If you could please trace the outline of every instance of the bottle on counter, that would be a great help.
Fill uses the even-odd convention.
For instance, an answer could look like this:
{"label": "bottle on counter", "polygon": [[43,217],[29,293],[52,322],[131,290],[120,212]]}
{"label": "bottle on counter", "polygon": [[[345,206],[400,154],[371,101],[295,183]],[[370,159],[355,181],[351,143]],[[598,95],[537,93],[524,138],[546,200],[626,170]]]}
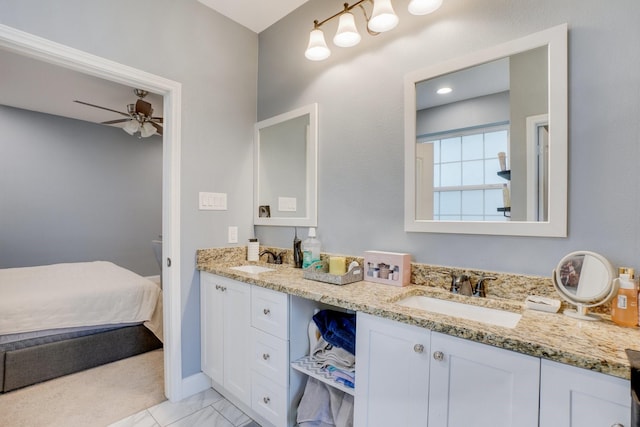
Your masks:
{"label": "bottle on counter", "polygon": [[316,231],[314,227],[310,227],[307,239],[305,239],[302,243],[303,262],[302,267],[307,268],[315,262],[320,261],[320,257],[321,243],[316,237]]}
{"label": "bottle on counter", "polygon": [[251,238],[253,239],[249,239],[249,241],[247,249],[247,261],[258,261],[259,259],[259,242],[257,238]]}
{"label": "bottle on counter", "polygon": [[611,318],[613,322],[621,326],[633,327],[638,325],[639,316],[638,307],[638,290],[634,276],[634,270],[631,268],[621,267],[619,270],[619,289],[617,294],[612,303]]}

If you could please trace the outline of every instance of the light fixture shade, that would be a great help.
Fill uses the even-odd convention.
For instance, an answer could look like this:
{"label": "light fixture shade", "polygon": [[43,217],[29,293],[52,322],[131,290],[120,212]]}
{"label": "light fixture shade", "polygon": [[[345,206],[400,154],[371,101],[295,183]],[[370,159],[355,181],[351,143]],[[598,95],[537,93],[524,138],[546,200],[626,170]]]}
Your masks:
{"label": "light fixture shade", "polygon": [[440,8],[444,0],[411,0],[408,7],[409,12],[414,15],[425,15],[433,12]]}
{"label": "light fixture shade", "polygon": [[353,13],[345,12],[340,16],[338,29],[333,39],[334,44],[341,47],[351,47],[356,45],[360,42],[361,38],[356,27]]}
{"label": "light fixture shade", "polygon": [[373,0],[374,4],[371,18],[368,23],[368,28],[372,31],[379,33],[389,31],[397,26],[399,19],[392,8],[391,0]]}
{"label": "light fixture shade", "polygon": [[131,135],[133,135],[139,130],[140,126],[140,125],[137,120],[132,119],[125,124],[123,128],[124,131]]}
{"label": "light fixture shade", "polygon": [[325,59],[329,57],[331,53],[327,45],[325,40],[323,31],[319,29],[315,29],[310,32],[309,44],[305,52],[305,57],[310,60],[316,61],[320,61]]}
{"label": "light fixture shade", "polygon": [[140,129],[141,136],[145,138],[153,135],[156,134],[157,130],[150,122],[145,122]]}

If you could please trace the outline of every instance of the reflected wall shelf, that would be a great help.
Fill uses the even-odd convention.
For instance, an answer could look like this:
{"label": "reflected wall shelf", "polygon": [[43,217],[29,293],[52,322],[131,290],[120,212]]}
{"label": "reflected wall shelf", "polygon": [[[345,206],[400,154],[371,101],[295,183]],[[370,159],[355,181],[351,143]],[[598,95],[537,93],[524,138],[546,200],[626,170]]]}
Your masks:
{"label": "reflected wall shelf", "polygon": [[510,180],[511,178],[511,171],[509,170],[505,170],[503,171],[499,171],[498,170],[497,175],[507,180]]}

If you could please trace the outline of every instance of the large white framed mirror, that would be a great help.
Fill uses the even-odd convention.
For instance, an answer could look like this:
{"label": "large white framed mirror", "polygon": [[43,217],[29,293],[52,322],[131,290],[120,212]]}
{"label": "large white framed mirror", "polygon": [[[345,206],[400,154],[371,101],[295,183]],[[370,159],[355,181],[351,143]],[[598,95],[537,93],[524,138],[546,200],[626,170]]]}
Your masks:
{"label": "large white framed mirror", "polygon": [[318,136],[318,105],[314,103],[256,123],[254,139],[254,225],[290,226],[304,226],[313,227],[317,226],[317,158]]}
{"label": "large white framed mirror", "polygon": [[416,232],[563,237],[567,236],[567,90],[567,25],[563,24],[522,38],[407,74],[405,80],[405,231]]}

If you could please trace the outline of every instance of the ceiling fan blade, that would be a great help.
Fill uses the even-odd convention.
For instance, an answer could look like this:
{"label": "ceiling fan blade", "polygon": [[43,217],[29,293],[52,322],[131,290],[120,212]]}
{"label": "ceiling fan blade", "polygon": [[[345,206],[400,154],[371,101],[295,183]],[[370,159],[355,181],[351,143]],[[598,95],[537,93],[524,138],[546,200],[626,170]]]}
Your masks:
{"label": "ceiling fan blade", "polygon": [[163,128],[162,126],[158,124],[153,122],[148,122],[151,123],[156,129],[158,134],[161,135],[163,134]]}
{"label": "ceiling fan blade", "polygon": [[132,119],[116,119],[118,120],[113,120],[109,121],[101,122],[101,124],[105,124],[107,125],[121,123],[130,121]]}
{"label": "ceiling fan blade", "polygon": [[151,121],[152,120],[159,123],[163,123],[163,118],[161,117],[151,117]]}
{"label": "ceiling fan blade", "polygon": [[81,101],[77,100],[72,101],[74,102],[85,105],[100,109],[109,111],[120,114],[127,117],[130,117],[129,114],[115,110],[108,108],[96,105]]}
{"label": "ceiling fan blade", "polygon": [[136,113],[142,114],[147,117],[151,116],[152,112],[152,105],[149,103],[141,99],[140,99],[136,101],[135,109]]}

